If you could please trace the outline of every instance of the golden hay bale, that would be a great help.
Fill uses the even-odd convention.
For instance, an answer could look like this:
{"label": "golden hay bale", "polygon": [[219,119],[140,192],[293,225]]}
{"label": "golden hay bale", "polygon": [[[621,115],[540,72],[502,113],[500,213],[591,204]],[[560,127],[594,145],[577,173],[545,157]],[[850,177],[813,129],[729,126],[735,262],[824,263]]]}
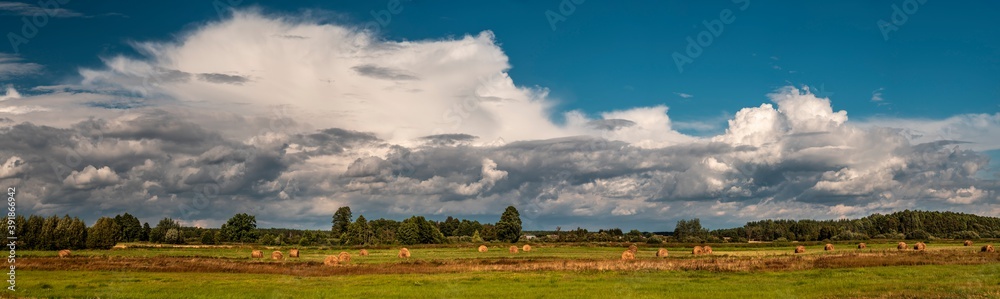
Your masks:
{"label": "golden hay bale", "polygon": [[972,246],[973,244],[974,243],[970,240],[965,240],[963,244],[965,246]]}
{"label": "golden hay bale", "polygon": [[919,242],[914,245],[914,250],[919,251],[923,251],[926,249],[926,245],[924,243],[920,242]]}
{"label": "golden hay bale", "polygon": [[509,253],[515,254],[519,252],[519,250],[517,246],[510,246],[509,249]]}
{"label": "golden hay bale", "polygon": [[271,258],[274,260],[281,260],[284,258],[283,254],[279,251],[273,251],[271,255]]}
{"label": "golden hay bale", "polygon": [[324,265],[329,266],[335,266],[339,264],[339,260],[338,256],[334,255],[330,255],[326,257],[323,263]]}
{"label": "golden hay bale", "polygon": [[805,253],[806,250],[804,246],[797,246],[794,251],[794,253]]}
{"label": "golden hay bale", "polygon": [[367,250],[365,249],[361,249],[359,253],[360,256],[368,256],[369,254]]}
{"label": "golden hay bale", "polygon": [[289,256],[291,258],[298,258],[299,256],[299,250],[297,249],[290,249]]}
{"label": "golden hay bale", "polygon": [[478,252],[479,252],[483,253],[488,251],[488,247],[484,245],[480,245],[478,248]]}
{"label": "golden hay bale", "polygon": [[341,252],[338,257],[341,263],[346,263],[350,262],[351,258],[351,255],[347,252]]}
{"label": "golden hay bale", "polygon": [[906,243],[904,242],[899,242],[897,246],[897,249],[900,250],[906,250],[908,248]]}
{"label": "golden hay bale", "polygon": [[633,260],[635,259],[635,255],[634,254],[631,250],[627,250],[622,253],[621,258],[623,260]]}
{"label": "golden hay bale", "polygon": [[697,255],[704,254],[704,248],[701,246],[695,246],[692,251],[692,254]]}
{"label": "golden hay bale", "polygon": [[411,255],[409,250],[406,248],[401,248],[397,256],[400,258],[410,258]]}
{"label": "golden hay bale", "polygon": [[531,251],[532,247],[530,245],[526,244],[522,247],[522,249],[524,252],[528,252]]}
{"label": "golden hay bale", "polygon": [[263,258],[263,254],[261,250],[253,250],[251,256],[252,254],[252,258]]}
{"label": "golden hay bale", "polygon": [[665,248],[661,248],[656,252],[656,256],[659,257],[666,257],[668,256],[668,252]]}
{"label": "golden hay bale", "polygon": [[712,254],[713,252],[713,250],[711,246],[703,246],[703,250],[704,254]]}
{"label": "golden hay bale", "polygon": [[634,254],[636,253],[638,248],[637,247],[635,244],[630,244],[630,247],[629,245],[628,250],[632,252]]}
{"label": "golden hay bale", "polygon": [[825,244],[824,249],[824,251],[834,251],[834,245],[832,244]]}
{"label": "golden hay bale", "polygon": [[994,247],[991,245],[986,245],[981,248],[981,252],[994,253],[995,251]]}
{"label": "golden hay bale", "polygon": [[58,252],[58,256],[61,258],[67,258],[71,257],[71,253],[70,250],[61,250]]}
{"label": "golden hay bale", "polygon": [[867,243],[859,243],[857,248],[860,249],[865,249],[867,247],[866,244]]}

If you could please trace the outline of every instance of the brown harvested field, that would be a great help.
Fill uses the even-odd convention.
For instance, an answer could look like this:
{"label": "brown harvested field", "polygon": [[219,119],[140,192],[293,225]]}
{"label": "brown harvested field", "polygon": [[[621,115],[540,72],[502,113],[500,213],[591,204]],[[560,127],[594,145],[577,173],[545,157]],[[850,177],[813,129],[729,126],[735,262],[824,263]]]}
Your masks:
{"label": "brown harvested field", "polygon": [[18,259],[20,270],[125,271],[171,272],[284,274],[306,276],[318,276],[368,274],[397,274],[446,273],[492,271],[537,271],[541,270],[570,271],[699,270],[720,272],[773,271],[804,270],[822,268],[846,268],[925,265],[976,265],[1000,262],[1000,254],[981,254],[965,250],[936,250],[918,254],[911,252],[886,251],[807,255],[751,256],[727,256],[723,255],[689,259],[638,259],[630,263],[622,263],[617,259],[610,258],[596,259],[529,259],[507,258],[419,260],[408,260],[396,263],[370,264],[349,264],[338,267],[325,267],[320,259],[293,263],[280,263],[265,261],[225,258],[141,257],[90,257],[67,259],[55,257],[37,257]]}

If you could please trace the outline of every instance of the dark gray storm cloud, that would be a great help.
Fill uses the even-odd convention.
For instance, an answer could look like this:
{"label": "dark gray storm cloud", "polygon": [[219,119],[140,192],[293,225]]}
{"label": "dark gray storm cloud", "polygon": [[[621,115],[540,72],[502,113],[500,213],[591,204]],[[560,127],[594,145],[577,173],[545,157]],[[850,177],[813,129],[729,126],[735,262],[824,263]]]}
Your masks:
{"label": "dark gray storm cloud", "polygon": [[438,134],[436,135],[432,135],[419,138],[428,145],[435,146],[450,146],[465,143],[467,143],[475,140],[479,138],[473,135],[465,134]]}
{"label": "dark gray storm cloud", "polygon": [[[648,231],[670,226],[675,219],[698,217],[721,227],[759,218],[833,218],[922,207],[984,213],[982,209],[994,209],[1000,185],[978,175],[990,166],[988,156],[963,148],[965,142],[947,141],[913,144],[897,130],[880,128],[861,129],[837,124],[795,132],[797,124],[780,121],[786,133],[743,134],[738,122],[723,136],[650,149],[590,135],[478,145],[476,136],[458,133],[426,136],[409,145],[395,144],[368,132],[331,128],[292,133],[274,129],[275,122],[295,126],[293,121],[235,117],[227,127],[206,127],[206,120],[171,111],[143,107],[119,118],[93,118],[62,128],[7,122],[0,132],[0,182],[24,190],[20,203],[27,213],[80,215],[87,219],[128,212],[150,221],[171,216],[192,225],[217,226],[236,213],[254,213],[264,226],[324,227],[337,207],[347,205],[368,217],[402,218],[414,214],[432,216],[458,215],[490,221],[507,205],[518,205],[526,222],[538,228],[567,227],[579,222],[646,224]],[[238,136],[225,133],[232,128],[260,128],[262,123],[273,129]],[[602,123],[610,130],[632,122],[619,120]]]}
{"label": "dark gray storm cloud", "polygon": [[417,80],[417,77],[404,71],[370,64],[353,66],[352,69],[361,75],[379,79],[394,80]]}
{"label": "dark gray storm cloud", "polygon": [[212,83],[229,84],[240,85],[250,81],[248,77],[244,76],[223,74],[219,73],[203,73],[196,76],[200,80]]}
{"label": "dark gray storm cloud", "polygon": [[633,126],[635,125],[635,122],[629,120],[621,119],[603,119],[599,120],[594,120],[588,123],[590,127],[601,130],[615,130],[621,128]]}

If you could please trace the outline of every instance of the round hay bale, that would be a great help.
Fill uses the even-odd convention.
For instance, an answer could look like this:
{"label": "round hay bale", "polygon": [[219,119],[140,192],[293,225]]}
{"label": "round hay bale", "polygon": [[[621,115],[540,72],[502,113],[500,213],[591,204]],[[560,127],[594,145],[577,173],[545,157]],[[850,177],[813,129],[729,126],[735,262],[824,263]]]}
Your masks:
{"label": "round hay bale", "polygon": [[805,253],[806,250],[804,246],[797,246],[794,251],[794,253],[798,254],[799,253]]}
{"label": "round hay bale", "polygon": [[410,258],[411,255],[409,250],[406,248],[401,248],[397,256],[400,258]]}
{"label": "round hay bale", "polygon": [[290,249],[289,256],[291,258],[298,258],[299,256],[299,250],[297,249]]}
{"label": "round hay bale", "polygon": [[488,251],[488,247],[484,245],[480,245],[478,248],[478,252],[483,253],[487,252]]}
{"label": "round hay bale", "polygon": [[63,249],[65,250],[61,250],[58,252],[58,256],[61,258],[67,258],[71,257],[71,253],[70,250],[67,250]]}
{"label": "round hay bale", "polygon": [[860,249],[865,249],[867,247],[866,244],[867,243],[859,243],[857,248]]}
{"label": "round hay bale", "polygon": [[989,245],[986,245],[982,246],[981,251],[982,252],[990,253],[994,253],[995,251],[994,247],[993,246],[988,244]]}
{"label": "round hay bale", "polygon": [[964,246],[972,246],[973,244],[974,243],[970,240],[965,240],[963,243]]}
{"label": "round hay bale", "polygon": [[368,256],[369,254],[367,250],[365,249],[361,249],[359,253],[360,256]]}
{"label": "round hay bale", "polygon": [[668,255],[668,251],[664,248],[660,248],[656,253],[656,257],[667,257]]}
{"label": "round hay bale", "polygon": [[622,253],[621,258],[623,260],[633,260],[635,259],[635,255],[634,254],[631,250],[627,250]]}
{"label": "round hay bale", "polygon": [[519,252],[519,250],[517,246],[513,246],[513,245],[509,247],[509,253],[515,254]]}
{"label": "round hay bale", "polygon": [[638,248],[637,247],[635,244],[630,244],[629,248],[627,249],[633,253],[633,256],[637,251]]}
{"label": "round hay bale", "polygon": [[252,258],[263,258],[263,254],[261,250],[253,250],[251,254]]}
{"label": "round hay bale", "polygon": [[523,247],[522,245],[522,249],[524,252],[528,252],[531,251],[532,247],[530,245],[526,244]]}
{"label": "round hay bale", "polygon": [[279,251],[273,251],[271,255],[271,258],[274,260],[281,260],[284,258],[283,254]]}
{"label": "round hay bale", "polygon": [[347,252],[341,252],[338,257],[341,263],[347,263],[351,261],[351,255]]}
{"label": "round hay bale", "polygon": [[834,246],[835,245],[827,243],[829,244],[825,244],[824,249],[824,251],[834,251]]}
{"label": "round hay bale", "polygon": [[920,242],[919,242],[914,245],[914,250],[919,251],[923,251],[926,249],[926,245],[924,243]]}
{"label": "round hay bale", "polygon": [[701,246],[695,246],[692,251],[692,254],[697,255],[704,254],[704,248]]}
{"label": "round hay bale", "polygon": [[906,250],[908,248],[906,243],[904,242],[899,242],[897,246],[897,249],[900,250]]}
{"label": "round hay bale", "polygon": [[339,264],[339,260],[338,256],[334,255],[330,255],[326,257],[323,263],[324,265],[329,266],[335,266]]}
{"label": "round hay bale", "polygon": [[704,254],[712,254],[713,252],[713,250],[711,246],[703,246],[703,250]]}

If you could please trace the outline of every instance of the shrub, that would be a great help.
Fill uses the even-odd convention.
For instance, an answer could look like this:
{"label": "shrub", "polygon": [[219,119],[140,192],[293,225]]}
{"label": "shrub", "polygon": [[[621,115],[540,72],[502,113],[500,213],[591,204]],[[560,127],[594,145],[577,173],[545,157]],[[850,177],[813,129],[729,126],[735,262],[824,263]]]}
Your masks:
{"label": "shrub", "polygon": [[182,244],[184,243],[184,239],[182,235],[179,230],[175,228],[171,228],[165,233],[163,242],[171,244]]}
{"label": "shrub", "polygon": [[909,240],[925,240],[933,238],[930,234],[925,231],[921,230],[915,230],[910,232],[905,235],[905,238]]}
{"label": "shrub", "polygon": [[981,238],[979,234],[977,232],[973,231],[958,231],[960,232],[953,233],[951,237],[955,239],[968,239],[972,240]]}
{"label": "shrub", "polygon": [[209,231],[204,231],[202,234],[201,239],[201,243],[207,245],[212,245],[216,244],[215,234],[213,232]]}
{"label": "shrub", "polygon": [[867,234],[854,232],[850,231],[844,231],[839,234],[832,239],[835,240],[869,240],[869,236]]}
{"label": "shrub", "polygon": [[257,242],[263,245],[277,245],[273,242],[275,241],[275,237],[273,235],[269,234],[265,234],[261,236],[260,236]]}
{"label": "shrub", "polygon": [[896,240],[905,238],[905,235],[901,233],[887,233],[885,234],[879,234],[874,236],[873,239],[892,239]]}
{"label": "shrub", "polygon": [[681,239],[681,242],[686,243],[703,243],[704,241],[702,238],[694,236],[688,236]]}

